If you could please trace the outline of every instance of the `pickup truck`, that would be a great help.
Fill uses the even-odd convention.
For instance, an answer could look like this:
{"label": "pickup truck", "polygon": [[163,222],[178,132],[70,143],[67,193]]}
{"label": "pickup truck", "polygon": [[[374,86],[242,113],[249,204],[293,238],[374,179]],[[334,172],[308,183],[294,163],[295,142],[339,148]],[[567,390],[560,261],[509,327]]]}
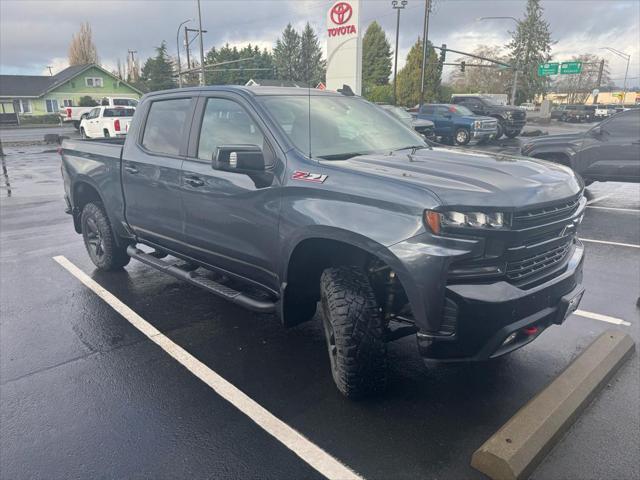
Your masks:
{"label": "pickup truck", "polygon": [[390,114],[394,116],[428,140],[436,141],[435,130],[435,126],[433,122],[429,120],[419,119],[403,108],[397,106],[385,104],[378,105]]}
{"label": "pickup truck", "polygon": [[479,115],[492,117],[496,119],[498,123],[497,127],[498,131],[495,138],[498,139],[505,135],[509,138],[514,138],[519,135],[526,124],[526,111],[517,107],[499,104],[494,98],[485,95],[453,94],[451,100],[453,104],[464,106],[475,114]]}
{"label": "pickup truck", "polygon": [[79,106],[65,106],[60,108],[59,114],[62,122],[71,122],[76,130],[80,130],[80,123],[85,116],[96,106],[123,107],[131,107],[135,108],[138,104],[138,100],[124,97],[105,97],[99,102],[95,102],[94,106],[83,107]]}
{"label": "pickup truck", "polygon": [[467,145],[471,140],[486,141],[497,136],[497,121],[490,117],[483,117],[476,115],[465,107],[457,105],[445,104],[424,104],[415,115],[418,120],[427,120],[433,122],[435,126],[435,135],[447,143],[452,143],[456,145]]}
{"label": "pickup truck", "polygon": [[80,124],[80,132],[83,138],[105,138],[125,136],[127,134],[135,109],[122,107],[95,107],[83,118]]}
{"label": "pickup truck", "polygon": [[332,377],[339,391],[351,399],[382,392],[387,382],[387,342],[413,335],[424,358],[446,361],[485,360],[504,355],[534,340],[548,327],[561,323],[577,307],[585,289],[581,286],[584,247],[575,235],[586,205],[581,180],[569,168],[541,160],[436,147],[373,104],[351,94],[298,88],[217,86],[155,92],[143,96],[125,140],[64,140],[60,149],[67,209],[93,263],[101,270],[118,270],[134,259],[255,312],[275,314],[286,328],[317,318],[322,322]]}
{"label": "pickup truck", "polygon": [[543,136],[531,139],[521,147],[521,154],[555,162],[570,167],[583,178],[587,185],[595,181],[640,182],[640,109],[632,109],[614,115],[585,132],[569,134]]}

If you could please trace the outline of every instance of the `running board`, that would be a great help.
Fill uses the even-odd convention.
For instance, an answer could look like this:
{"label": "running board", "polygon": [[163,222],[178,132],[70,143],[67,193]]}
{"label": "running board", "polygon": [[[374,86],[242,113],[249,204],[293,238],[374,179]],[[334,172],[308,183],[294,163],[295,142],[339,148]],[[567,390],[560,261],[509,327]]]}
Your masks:
{"label": "running board", "polygon": [[188,271],[166,262],[142,251],[138,249],[135,246],[131,245],[127,247],[127,254],[131,257],[151,267],[206,290],[224,299],[255,312],[266,313],[274,312],[276,308],[275,302],[254,299],[242,293],[208,278],[193,271]]}

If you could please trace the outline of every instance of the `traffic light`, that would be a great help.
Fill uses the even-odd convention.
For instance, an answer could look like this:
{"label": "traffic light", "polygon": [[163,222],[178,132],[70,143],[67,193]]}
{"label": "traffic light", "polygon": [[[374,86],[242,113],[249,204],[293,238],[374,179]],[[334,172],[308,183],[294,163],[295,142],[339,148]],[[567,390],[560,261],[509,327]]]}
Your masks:
{"label": "traffic light", "polygon": [[443,44],[441,45],[440,56],[440,62],[441,64],[445,63],[446,59],[447,44]]}
{"label": "traffic light", "polygon": [[465,61],[461,61],[460,66],[460,70],[461,72],[465,72],[466,64],[466,62]]}

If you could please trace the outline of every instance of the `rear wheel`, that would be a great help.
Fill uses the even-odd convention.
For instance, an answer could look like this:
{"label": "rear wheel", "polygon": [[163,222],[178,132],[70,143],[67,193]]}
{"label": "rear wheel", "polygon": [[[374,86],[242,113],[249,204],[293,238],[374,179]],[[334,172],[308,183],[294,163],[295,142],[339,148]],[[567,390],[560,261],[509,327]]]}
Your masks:
{"label": "rear wheel", "polygon": [[110,138],[110,135],[108,130],[106,129],[103,130],[104,138]]}
{"label": "rear wheel", "polygon": [[80,130],[81,136],[84,140],[85,139],[89,138],[86,133],[85,129],[81,127]]}
{"label": "rear wheel", "polygon": [[469,130],[465,128],[461,128],[457,129],[454,136],[455,144],[460,145],[467,145],[470,141],[471,138]]}
{"label": "rear wheel", "polygon": [[386,388],[387,378],[387,358],[384,323],[373,290],[367,277],[360,268],[352,266],[342,266],[325,269],[321,276],[321,295],[322,317],[333,379],[340,392],[348,398],[359,398],[381,392]]}
{"label": "rear wheel", "polygon": [[130,259],[126,252],[126,243],[122,241],[117,242],[116,236],[113,231],[103,206],[100,202],[86,204],[82,210],[81,221],[82,233],[86,249],[93,263],[101,270],[109,271],[120,269],[129,263]]}

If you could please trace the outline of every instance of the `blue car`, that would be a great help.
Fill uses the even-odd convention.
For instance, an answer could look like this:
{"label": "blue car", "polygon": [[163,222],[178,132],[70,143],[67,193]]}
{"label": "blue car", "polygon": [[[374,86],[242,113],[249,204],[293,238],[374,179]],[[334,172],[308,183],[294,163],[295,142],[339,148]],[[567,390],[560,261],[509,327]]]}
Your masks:
{"label": "blue car", "polygon": [[463,106],[450,104],[425,104],[416,115],[417,119],[429,120],[433,122],[435,126],[435,133],[436,137],[441,137],[444,141],[458,145],[466,145],[473,139],[481,141],[485,141],[497,134],[497,122],[496,118],[475,115],[470,110]]}

